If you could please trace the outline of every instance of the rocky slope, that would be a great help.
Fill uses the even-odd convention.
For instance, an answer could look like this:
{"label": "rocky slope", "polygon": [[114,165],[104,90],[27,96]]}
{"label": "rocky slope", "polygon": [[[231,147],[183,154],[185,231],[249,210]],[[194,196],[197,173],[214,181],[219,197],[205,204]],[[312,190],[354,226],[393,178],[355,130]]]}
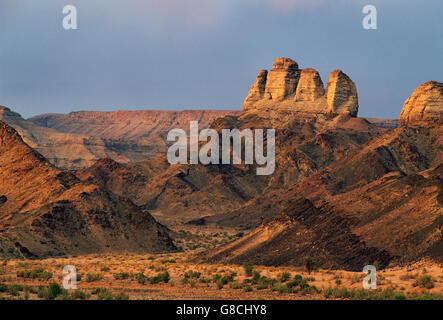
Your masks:
{"label": "rocky slope", "polygon": [[26,143],[46,157],[51,163],[60,168],[65,169],[77,169],[91,165],[100,158],[106,157],[110,157],[122,162],[129,162],[130,158],[113,150],[112,146],[108,147],[107,142],[99,138],[91,138],[90,136],[82,134],[63,133],[53,129],[40,126],[22,118],[18,113],[12,111],[4,106],[0,106],[0,121],[7,123],[15,129],[16,129]]}
{"label": "rocky slope", "polygon": [[0,193],[1,197],[0,212],[0,257],[45,257],[59,255],[71,255],[104,252],[154,252],[175,249],[166,228],[156,222],[150,214],[142,211],[130,201],[101,188],[94,184],[82,182],[72,174],[58,170],[41,155],[29,147],[12,127],[0,121]]}
{"label": "rocky slope", "polygon": [[[265,193],[249,201],[234,211],[206,218],[204,222],[253,229],[250,234],[215,252],[208,253],[202,260],[242,263],[246,261],[269,265],[285,263],[300,263],[300,256],[313,256],[324,266],[361,270],[364,261],[372,263],[377,260],[382,266],[388,263],[406,263],[427,256],[443,262],[443,144],[441,119],[433,117],[431,121],[407,122],[397,129],[381,131],[348,153],[344,153],[324,166],[283,189],[276,186]],[[401,114],[409,110],[423,110],[423,99],[418,97],[414,106],[408,99]],[[323,144],[322,149],[328,155],[327,144]],[[434,111],[443,104],[433,104]],[[426,114],[421,118],[427,119]]]}

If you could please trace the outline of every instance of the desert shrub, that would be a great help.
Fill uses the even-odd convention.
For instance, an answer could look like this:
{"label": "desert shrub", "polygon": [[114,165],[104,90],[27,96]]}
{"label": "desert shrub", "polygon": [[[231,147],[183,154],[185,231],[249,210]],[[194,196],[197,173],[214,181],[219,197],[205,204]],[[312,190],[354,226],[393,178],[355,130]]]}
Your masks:
{"label": "desert shrub", "polygon": [[301,275],[295,275],[293,279],[288,282],[287,285],[288,286],[292,288],[293,287],[299,286],[303,281],[303,279]]}
{"label": "desert shrub", "polygon": [[143,285],[148,281],[148,277],[146,276],[142,273],[139,273],[135,275],[137,282]]}
{"label": "desert shrub", "polygon": [[248,285],[247,284],[244,288],[244,292],[249,292],[253,291],[252,287]]}
{"label": "desert shrub", "polygon": [[36,268],[38,269],[30,270],[21,270],[17,271],[17,277],[27,279],[35,279],[48,280],[52,278],[52,273],[45,271],[41,268]]}
{"label": "desert shrub", "polygon": [[114,296],[114,300],[129,300],[129,295],[123,292],[122,292],[118,293],[118,294]]}
{"label": "desert shrub", "polygon": [[245,263],[243,266],[245,273],[245,275],[249,277],[252,276],[253,266],[249,264]]}
{"label": "desert shrub", "polygon": [[422,276],[419,278],[417,280],[413,285],[428,289],[432,289],[434,286],[434,282],[431,276],[425,275],[426,276]]}
{"label": "desert shrub", "polygon": [[126,272],[121,272],[123,273],[117,273],[113,275],[114,277],[114,279],[119,280],[123,280],[128,279],[130,275]]}
{"label": "desert shrub", "polygon": [[278,291],[280,293],[288,293],[292,292],[292,289],[287,286],[287,285],[280,282],[277,282],[272,284],[271,289],[273,291]]}
{"label": "desert shrub", "polygon": [[259,272],[255,271],[253,271],[252,280],[253,283],[255,283],[259,280],[261,276]]}
{"label": "desert shrub", "polygon": [[199,282],[204,283],[209,283],[211,280],[208,278],[204,277],[200,277]]}
{"label": "desert shrub", "polygon": [[48,285],[50,286],[45,287],[43,286],[39,286],[38,291],[38,297],[47,300],[52,300],[56,299],[59,295],[66,292],[66,290],[62,290],[62,288],[56,283],[52,283]]}
{"label": "desert shrub", "polygon": [[405,295],[402,293],[395,293],[394,298],[394,300],[405,300],[407,299]]}
{"label": "desert shrub", "polygon": [[220,279],[216,281],[217,290],[218,288],[219,290],[223,288],[224,284],[222,280],[221,282],[221,279]]}
{"label": "desert shrub", "polygon": [[245,287],[245,284],[237,282],[230,282],[229,284],[230,288],[235,289],[241,289]]}
{"label": "desert shrub", "polygon": [[0,284],[0,292],[6,292],[8,288],[7,285],[3,284]]}
{"label": "desert shrub", "polygon": [[328,288],[324,290],[323,294],[326,299],[330,298],[333,294],[333,289],[330,287],[328,287]]}
{"label": "desert shrub", "polygon": [[19,292],[23,291],[23,286],[22,286],[18,284],[14,284],[7,286],[7,292],[10,294],[14,296],[18,296],[19,294]]}
{"label": "desert shrub", "polygon": [[346,299],[351,297],[351,293],[349,292],[347,288],[342,287],[338,287],[333,289],[333,295],[335,298],[342,299]]}
{"label": "desert shrub", "polygon": [[99,281],[103,279],[103,275],[99,273],[88,273],[86,276],[86,282],[92,282]]}
{"label": "desert shrub", "polygon": [[187,278],[200,278],[201,274],[200,272],[190,270],[190,271],[184,273],[184,277]]}
{"label": "desert shrub", "polygon": [[289,280],[291,276],[290,273],[286,272],[284,272],[280,274],[279,279],[282,283],[283,283]]}
{"label": "desert shrub", "polygon": [[106,272],[110,271],[110,268],[106,266],[102,267],[101,270],[102,272]]}
{"label": "desert shrub", "polygon": [[224,284],[228,284],[230,282],[234,281],[234,279],[236,275],[236,273],[234,272],[227,275],[224,275],[221,279],[221,280],[223,283]]}
{"label": "desert shrub", "polygon": [[84,300],[88,300],[90,297],[90,295],[80,290],[74,290],[71,295],[73,299]]}
{"label": "desert shrub", "polygon": [[319,290],[314,286],[308,286],[304,288],[303,288],[301,292],[302,295],[310,294],[314,294],[319,293]]}
{"label": "desert shrub", "polygon": [[168,272],[167,271],[159,274],[155,276],[149,278],[149,282],[152,284],[156,284],[161,282],[168,283],[170,279],[170,276]]}
{"label": "desert shrub", "polygon": [[256,280],[250,281],[255,284],[256,289],[260,290],[268,288],[271,285],[277,281],[275,279],[267,278],[266,276],[262,276],[259,278],[254,279]]}
{"label": "desert shrub", "polygon": [[95,291],[99,300],[113,300],[113,296],[112,291],[106,288],[97,288],[97,290]]}

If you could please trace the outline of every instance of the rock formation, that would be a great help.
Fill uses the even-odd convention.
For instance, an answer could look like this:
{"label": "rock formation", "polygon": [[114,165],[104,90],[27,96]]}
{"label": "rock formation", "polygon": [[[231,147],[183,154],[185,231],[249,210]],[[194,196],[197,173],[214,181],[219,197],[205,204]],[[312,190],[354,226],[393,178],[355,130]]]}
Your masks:
{"label": "rock formation", "polygon": [[249,93],[244,102],[243,106],[245,111],[266,110],[282,110],[309,113],[310,114],[348,114],[352,116],[356,116],[358,111],[358,100],[356,86],[349,77],[340,70],[336,70],[332,72],[328,82],[328,87],[326,92],[321,78],[318,72],[312,68],[308,68],[301,70],[296,62],[288,58],[277,58],[274,62],[272,70],[261,70],[258,75],[255,82],[250,89]]}
{"label": "rock formation", "polygon": [[340,70],[334,70],[331,74],[328,81],[327,90],[326,95],[327,103],[333,113],[347,113],[352,116],[356,116],[358,111],[358,99],[356,87],[354,82],[344,73]]}
{"label": "rock formation", "polygon": [[443,118],[443,83],[435,81],[429,81],[419,86],[406,101],[401,112],[399,119],[399,125],[404,126],[427,126],[436,123],[441,123]]}
{"label": "rock formation", "polygon": [[263,99],[264,93],[265,93],[266,83],[268,72],[267,70],[261,70],[257,76],[256,80],[252,87],[251,87],[248,95],[245,101],[249,101],[252,103],[259,100]]}
{"label": "rock formation", "polygon": [[267,76],[265,92],[265,99],[271,99],[275,101],[281,101],[294,94],[295,93],[300,76],[300,71],[296,62],[291,59],[287,58],[277,58],[274,62],[272,70],[269,71]]}
{"label": "rock formation", "polygon": [[296,101],[313,101],[321,97],[325,94],[324,86],[320,76],[318,72],[312,68],[302,69],[296,92]]}

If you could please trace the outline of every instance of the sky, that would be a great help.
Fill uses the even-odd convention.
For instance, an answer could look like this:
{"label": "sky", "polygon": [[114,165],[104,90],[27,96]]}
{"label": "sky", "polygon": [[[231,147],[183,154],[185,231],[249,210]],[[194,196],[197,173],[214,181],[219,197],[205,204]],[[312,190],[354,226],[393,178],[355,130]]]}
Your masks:
{"label": "sky", "polygon": [[[319,71],[325,85],[331,71],[341,69],[356,83],[360,102],[359,116],[369,117],[397,118],[406,99],[418,85],[430,80],[443,81],[443,0],[193,0],[0,0],[0,103],[27,117],[44,113],[65,113],[82,110],[191,109],[241,109],[244,100],[260,69],[271,69],[274,58],[287,56],[298,62],[300,68],[311,67]],[[78,30],[65,30],[62,23],[64,16],[62,10],[65,5],[74,5],[77,9]],[[370,4],[377,8],[377,30],[366,30],[362,27],[363,7]]]}

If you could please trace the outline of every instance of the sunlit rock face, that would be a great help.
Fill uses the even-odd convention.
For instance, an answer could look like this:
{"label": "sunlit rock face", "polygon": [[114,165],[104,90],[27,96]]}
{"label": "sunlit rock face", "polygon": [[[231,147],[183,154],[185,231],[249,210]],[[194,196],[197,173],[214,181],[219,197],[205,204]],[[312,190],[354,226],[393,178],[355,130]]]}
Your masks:
{"label": "sunlit rock face", "polygon": [[443,83],[435,81],[429,81],[419,86],[406,101],[401,112],[399,119],[399,125],[404,126],[429,126],[437,123],[441,123],[443,118]]}
{"label": "sunlit rock face", "polygon": [[260,71],[243,104],[244,110],[253,112],[258,111],[268,110],[276,111],[280,110],[300,112],[307,114],[346,114],[352,116],[356,116],[358,112],[358,99],[356,86],[352,80],[344,73],[340,70],[336,70],[332,72],[329,78],[327,89],[325,90],[324,85],[319,73],[314,68],[299,69],[298,63],[291,59],[287,58],[277,58],[274,62],[272,69],[270,71],[264,70]]}
{"label": "sunlit rock face", "polygon": [[327,103],[331,111],[331,112],[341,114],[349,114],[352,116],[356,116],[358,111],[358,98],[356,86],[354,82],[344,73],[340,70],[334,70],[330,75],[327,86],[326,97]]}

